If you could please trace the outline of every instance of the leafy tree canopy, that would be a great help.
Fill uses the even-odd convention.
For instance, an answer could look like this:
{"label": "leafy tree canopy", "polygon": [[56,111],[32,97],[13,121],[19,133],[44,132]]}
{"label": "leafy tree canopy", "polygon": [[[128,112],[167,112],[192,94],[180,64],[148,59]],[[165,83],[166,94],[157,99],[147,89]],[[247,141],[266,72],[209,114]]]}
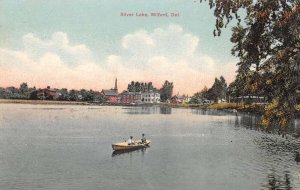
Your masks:
{"label": "leafy tree canopy", "polygon": [[143,82],[137,82],[133,81],[129,84],[128,85],[127,90],[130,92],[145,92],[153,90],[156,90],[153,86],[152,82],[147,82],[149,83]]}
{"label": "leafy tree canopy", "polygon": [[[236,82],[236,89],[246,94],[264,94],[271,100],[271,104],[266,107],[264,116],[261,123],[265,126],[278,125],[282,128],[285,128],[296,113],[297,97],[299,97],[300,73],[300,0],[294,0],[230,0],[226,1],[222,0],[208,0],[211,9],[214,9],[214,13],[216,20],[214,35],[219,36],[223,28],[235,18],[238,22],[232,29],[232,34],[231,41],[234,45],[231,53],[239,58]],[[245,15],[242,19],[238,14],[241,9],[245,9]]]}
{"label": "leafy tree canopy", "polygon": [[161,89],[160,90],[160,97],[163,102],[164,102],[172,97],[173,91],[173,82],[168,82],[170,81],[166,80],[163,85]]}

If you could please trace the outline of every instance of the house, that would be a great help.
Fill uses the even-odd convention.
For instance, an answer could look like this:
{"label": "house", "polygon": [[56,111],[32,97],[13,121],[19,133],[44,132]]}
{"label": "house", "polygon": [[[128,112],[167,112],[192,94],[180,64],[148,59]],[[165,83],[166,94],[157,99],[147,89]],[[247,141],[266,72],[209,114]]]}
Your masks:
{"label": "house", "polygon": [[180,97],[176,95],[172,97],[171,96],[170,103],[175,104],[179,104],[183,103],[183,99]]}
{"label": "house", "polygon": [[111,103],[117,103],[118,101],[118,92],[117,83],[117,79],[115,79],[115,87],[111,89],[107,90],[103,89],[101,92],[101,94],[105,97],[106,101],[106,102]]}
{"label": "house", "polygon": [[37,98],[43,100],[47,99],[48,100],[55,100],[59,98],[60,95],[61,97],[61,93],[59,93],[57,89],[51,89],[49,85],[47,88],[42,89],[38,89],[37,92]]}
{"label": "house", "polygon": [[177,97],[182,101],[180,102],[184,103],[182,104],[189,103],[191,99],[192,98],[187,95],[181,95]]}
{"label": "house", "polygon": [[219,98],[217,102],[220,103],[226,102],[226,100],[221,98],[220,100]]}
{"label": "house", "polygon": [[171,99],[167,102],[174,104],[180,104],[189,103],[191,101],[191,97],[190,97],[187,95],[180,95],[178,94],[174,96],[170,98]]}
{"label": "house", "polygon": [[241,96],[234,98],[231,99],[235,102],[246,103],[266,103],[265,97],[252,95],[247,95],[249,96]]}
{"label": "house", "polygon": [[118,101],[118,94],[114,89],[106,90],[103,89],[101,92],[101,94],[105,97],[106,101],[106,102],[113,103],[117,103]]}
{"label": "house", "polygon": [[124,103],[128,104],[137,103],[141,103],[141,92],[131,92],[125,91],[121,93],[117,96],[119,97],[118,100],[119,103]]}
{"label": "house", "polygon": [[160,103],[160,94],[156,92],[150,91],[146,92],[141,93],[141,102],[144,103]]}

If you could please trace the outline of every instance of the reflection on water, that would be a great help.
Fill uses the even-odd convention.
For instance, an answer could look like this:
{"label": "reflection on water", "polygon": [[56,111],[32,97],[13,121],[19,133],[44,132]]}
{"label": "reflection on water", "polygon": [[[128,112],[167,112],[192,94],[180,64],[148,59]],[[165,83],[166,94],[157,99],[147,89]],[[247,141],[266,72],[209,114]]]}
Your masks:
{"label": "reflection on water", "polygon": [[262,127],[259,123],[260,123],[261,116],[253,114],[239,113],[236,118],[235,121],[235,126],[240,126],[248,129],[255,130],[259,130],[264,131],[268,133],[277,134],[285,138],[292,137],[299,138],[300,136],[300,119],[298,118],[294,120],[292,120],[288,127],[283,130],[278,126],[270,128],[266,128]]}
{"label": "reflection on water", "polygon": [[287,171],[286,170],[282,176],[277,175],[276,172],[272,172],[271,174],[268,174],[267,178],[267,182],[264,186],[264,189],[273,190],[289,190],[293,189],[291,183],[291,176],[290,172]]}
{"label": "reflection on water", "polygon": [[[284,170],[289,167],[293,167],[293,161],[298,164],[298,159],[300,144],[299,138],[300,130],[299,119],[294,120],[290,124],[285,130],[283,136],[283,131],[279,128],[274,127],[270,129],[266,129],[259,124],[261,118],[259,115],[240,113],[236,116],[234,123],[234,127],[242,127],[251,130],[255,130],[260,131],[260,135],[254,136],[253,139],[254,144],[262,150],[265,156],[269,160],[263,161],[265,165],[272,172],[267,175],[267,181],[265,185],[263,185],[263,189],[276,190],[280,189],[285,190],[289,190],[293,189],[292,180],[295,177],[299,178],[298,174],[294,173],[295,176],[291,176],[290,171]],[[280,164],[274,167],[273,163],[277,163]]]}
{"label": "reflection on water", "polygon": [[129,109],[125,109],[127,114],[135,115],[150,114],[155,114],[159,113],[159,108],[161,107],[155,106],[146,106],[142,107],[132,107]]}
{"label": "reflection on water", "polygon": [[46,107],[44,108],[23,108],[21,109],[30,110],[62,110],[66,108],[52,108],[48,107],[50,108]]}
{"label": "reflection on water", "polygon": [[[266,181],[262,186],[263,189],[274,190],[290,190],[295,188],[295,184],[299,184],[300,172],[300,168],[298,168],[298,172],[296,171],[292,175],[290,171],[286,170],[288,168],[295,168],[295,164],[299,165],[300,159],[300,143],[299,139],[300,135],[300,120],[299,118],[292,121],[288,127],[284,131],[278,127],[269,128],[267,129],[261,126],[260,123],[261,116],[260,115],[245,113],[232,113],[224,111],[209,110],[199,109],[195,109],[191,111],[193,114],[206,115],[216,115],[220,116],[225,115],[232,115],[234,119],[230,118],[228,121],[230,125],[235,127],[236,129],[240,128],[250,130],[254,130],[260,132],[252,137],[254,145],[259,148],[260,156],[263,156],[263,160],[258,160],[263,163],[263,167],[265,172],[272,172],[267,174]],[[297,182],[293,185],[293,179],[297,178]]]}
{"label": "reflection on water", "polygon": [[201,115],[205,115],[220,116],[230,115],[234,115],[234,113],[225,111],[221,111],[212,109],[203,109],[193,108],[192,110],[191,108],[191,113],[194,114]]}
{"label": "reflection on water", "polygon": [[171,107],[163,106],[161,107],[160,108],[160,114],[171,114],[172,112],[172,108]]}
{"label": "reflection on water", "polygon": [[140,114],[171,114],[172,112],[172,108],[167,106],[146,106],[142,107],[127,107],[122,109],[125,109],[127,114],[135,115]]}
{"label": "reflection on water", "polygon": [[[186,189],[190,190],[199,189],[227,190],[236,189],[250,190],[255,189],[300,189],[300,166],[296,162],[297,153],[300,147],[299,138],[299,119],[294,121],[286,130],[287,138],[278,134],[278,128],[268,131],[258,125],[260,117],[256,115],[213,110],[177,108],[153,106],[142,107],[90,106],[41,105],[0,104],[0,189],[23,189],[27,190],[38,189],[165,189],[181,190]],[[131,135],[138,138],[142,133],[147,134],[147,138],[152,140],[151,148],[127,152],[112,152],[111,144]]]}
{"label": "reflection on water", "polygon": [[142,156],[144,156],[146,149],[150,147],[150,146],[147,147],[138,149],[126,150],[116,150],[112,152],[112,157],[124,154],[124,155],[128,154],[137,153],[135,154],[142,153]]}

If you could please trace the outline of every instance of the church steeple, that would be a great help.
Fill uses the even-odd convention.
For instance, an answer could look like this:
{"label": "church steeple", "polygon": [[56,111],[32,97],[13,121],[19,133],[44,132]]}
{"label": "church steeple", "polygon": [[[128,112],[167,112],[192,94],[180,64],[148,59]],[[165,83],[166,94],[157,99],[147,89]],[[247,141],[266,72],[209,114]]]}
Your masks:
{"label": "church steeple", "polygon": [[118,92],[117,81],[117,77],[115,80],[115,85],[114,89],[117,94]]}

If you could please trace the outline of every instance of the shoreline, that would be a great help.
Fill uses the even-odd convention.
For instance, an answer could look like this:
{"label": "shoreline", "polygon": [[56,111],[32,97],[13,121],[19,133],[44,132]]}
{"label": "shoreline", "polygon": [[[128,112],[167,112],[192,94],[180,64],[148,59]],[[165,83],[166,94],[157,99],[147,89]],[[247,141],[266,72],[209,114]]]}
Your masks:
{"label": "shoreline", "polygon": [[[229,103],[223,102],[225,103],[209,104],[174,104],[170,103],[148,104],[138,104],[134,105],[126,104],[116,104],[104,103],[88,102],[66,101],[44,100],[35,100],[13,99],[0,99],[0,104],[6,103],[23,104],[32,104],[39,105],[37,104],[46,105],[88,105],[109,106],[126,106],[130,107],[141,106],[164,106],[174,108],[192,108],[206,109],[225,110],[235,112],[245,112],[257,114],[263,114],[266,104],[253,104],[233,103]],[[297,105],[298,113],[297,115],[300,115],[300,105]]]}
{"label": "shoreline", "polygon": [[105,103],[87,102],[67,101],[45,100],[35,100],[15,99],[0,99],[0,104],[4,103],[23,104],[44,105],[88,105],[109,106],[126,106],[130,107],[141,106],[164,106],[174,108],[189,108],[210,109],[223,110],[227,110],[231,111],[235,110],[243,112],[262,113],[264,107],[251,104],[252,105],[247,105],[232,103],[222,103],[207,105],[209,104],[174,104],[170,103],[148,104],[137,104],[133,105],[129,104],[117,104]]}
{"label": "shoreline", "polygon": [[55,105],[90,105],[90,103],[86,102],[67,101],[63,101],[47,100],[30,100],[14,99],[0,99],[0,104],[3,103],[7,103],[24,104],[38,104]]}

